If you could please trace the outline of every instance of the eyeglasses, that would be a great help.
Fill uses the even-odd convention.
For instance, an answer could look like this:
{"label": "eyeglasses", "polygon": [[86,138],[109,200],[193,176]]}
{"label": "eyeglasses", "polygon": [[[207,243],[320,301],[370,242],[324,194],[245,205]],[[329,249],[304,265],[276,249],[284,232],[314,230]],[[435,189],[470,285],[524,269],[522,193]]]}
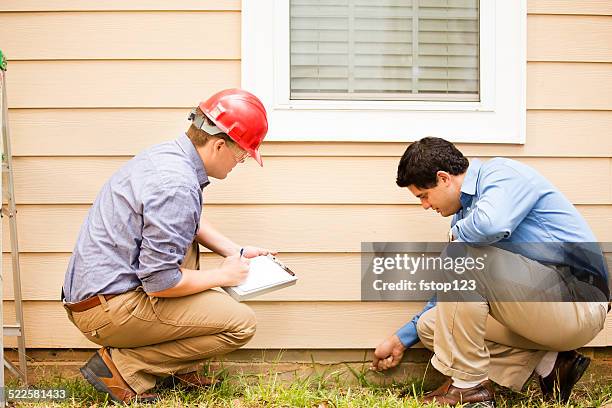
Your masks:
{"label": "eyeglasses", "polygon": [[246,159],[250,157],[250,153],[247,152],[240,149],[240,153],[237,155],[235,154],[234,149],[231,148],[229,144],[226,143],[226,145],[232,154],[233,157],[237,164],[238,163],[244,163]]}

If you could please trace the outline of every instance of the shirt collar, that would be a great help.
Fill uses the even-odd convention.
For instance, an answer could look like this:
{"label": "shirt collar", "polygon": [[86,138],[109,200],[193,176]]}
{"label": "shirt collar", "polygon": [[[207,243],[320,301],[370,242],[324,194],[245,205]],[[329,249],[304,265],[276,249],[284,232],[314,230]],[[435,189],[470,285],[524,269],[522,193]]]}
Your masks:
{"label": "shirt collar", "polygon": [[482,164],[481,160],[475,159],[470,163],[463,181],[461,187],[461,198],[460,198],[463,208],[467,203],[476,193],[476,186],[479,174]]}
{"label": "shirt collar", "polygon": [[182,134],[177,140],[179,146],[187,155],[196,172],[199,184],[202,189],[207,186],[210,182],[207,175],[204,165],[195,147],[191,141],[186,134]]}

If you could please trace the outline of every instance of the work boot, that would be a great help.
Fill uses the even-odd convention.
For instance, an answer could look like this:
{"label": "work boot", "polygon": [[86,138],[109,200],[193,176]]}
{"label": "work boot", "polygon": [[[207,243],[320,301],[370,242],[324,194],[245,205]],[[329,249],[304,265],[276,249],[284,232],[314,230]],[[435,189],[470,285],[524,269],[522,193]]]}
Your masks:
{"label": "work boot", "polygon": [[476,386],[469,388],[459,388],[452,385],[452,379],[449,378],[444,384],[437,389],[424,395],[421,401],[423,404],[434,403],[441,405],[447,404],[453,406],[460,404],[464,407],[478,408],[495,407],[494,392],[492,384],[489,379]]}
{"label": "work boot", "polygon": [[141,403],[150,403],[155,402],[159,397],[155,394],[137,394],[124,380],[111,358],[110,349],[103,347],[94,354],[80,370],[85,379],[98,391],[108,394],[113,401],[127,404],[137,401]]}
{"label": "work boot", "polygon": [[571,393],[574,386],[583,375],[590,363],[590,358],[582,355],[573,350],[571,351],[559,352],[552,371],[548,376],[544,377],[538,376],[541,390],[544,397],[548,399],[553,399],[564,404],[568,402]]}

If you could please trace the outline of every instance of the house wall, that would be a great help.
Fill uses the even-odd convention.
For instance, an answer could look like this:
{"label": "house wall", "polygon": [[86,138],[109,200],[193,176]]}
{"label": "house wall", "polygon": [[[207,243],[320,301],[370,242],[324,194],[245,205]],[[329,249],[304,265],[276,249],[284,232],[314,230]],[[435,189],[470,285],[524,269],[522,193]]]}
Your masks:
{"label": "house wall", "polygon": [[[238,0],[106,0],[3,0],[0,4],[0,46],[9,59],[8,90],[15,171],[27,345],[36,348],[81,348],[94,347],[69,322],[58,298],[64,272],[80,226],[101,185],[121,165],[144,147],[175,137],[188,126],[185,117],[192,106],[218,89],[240,86],[241,53],[240,36],[241,6]],[[422,210],[415,199],[394,185],[396,165],[407,144],[399,143],[338,143],[278,142],[263,144],[265,167],[261,170],[253,162],[237,167],[226,181],[206,188],[204,215],[236,241],[278,249],[300,276],[299,285],[249,301],[259,317],[259,331],[247,348],[323,349],[372,347],[410,318],[422,305],[415,303],[360,303],[360,241],[443,241],[450,221]],[[508,156],[532,165],[559,187],[584,215],[600,241],[612,241],[612,3],[603,1],[532,0],[528,1],[527,130],[526,145],[459,144],[459,148],[470,157]],[[5,318],[10,322],[13,308],[8,228],[3,219],[3,255]],[[612,346],[612,317],[608,318],[606,329],[589,345]],[[207,253],[203,258],[204,268],[219,261]]]}

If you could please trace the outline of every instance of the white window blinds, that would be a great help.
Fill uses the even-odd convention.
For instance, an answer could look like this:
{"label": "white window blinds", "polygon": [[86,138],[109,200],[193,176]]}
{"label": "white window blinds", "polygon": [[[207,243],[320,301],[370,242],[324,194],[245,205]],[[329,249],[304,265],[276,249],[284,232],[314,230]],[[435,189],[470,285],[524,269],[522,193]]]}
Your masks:
{"label": "white window blinds", "polygon": [[290,77],[291,99],[392,100],[479,101],[479,0],[290,0]]}

